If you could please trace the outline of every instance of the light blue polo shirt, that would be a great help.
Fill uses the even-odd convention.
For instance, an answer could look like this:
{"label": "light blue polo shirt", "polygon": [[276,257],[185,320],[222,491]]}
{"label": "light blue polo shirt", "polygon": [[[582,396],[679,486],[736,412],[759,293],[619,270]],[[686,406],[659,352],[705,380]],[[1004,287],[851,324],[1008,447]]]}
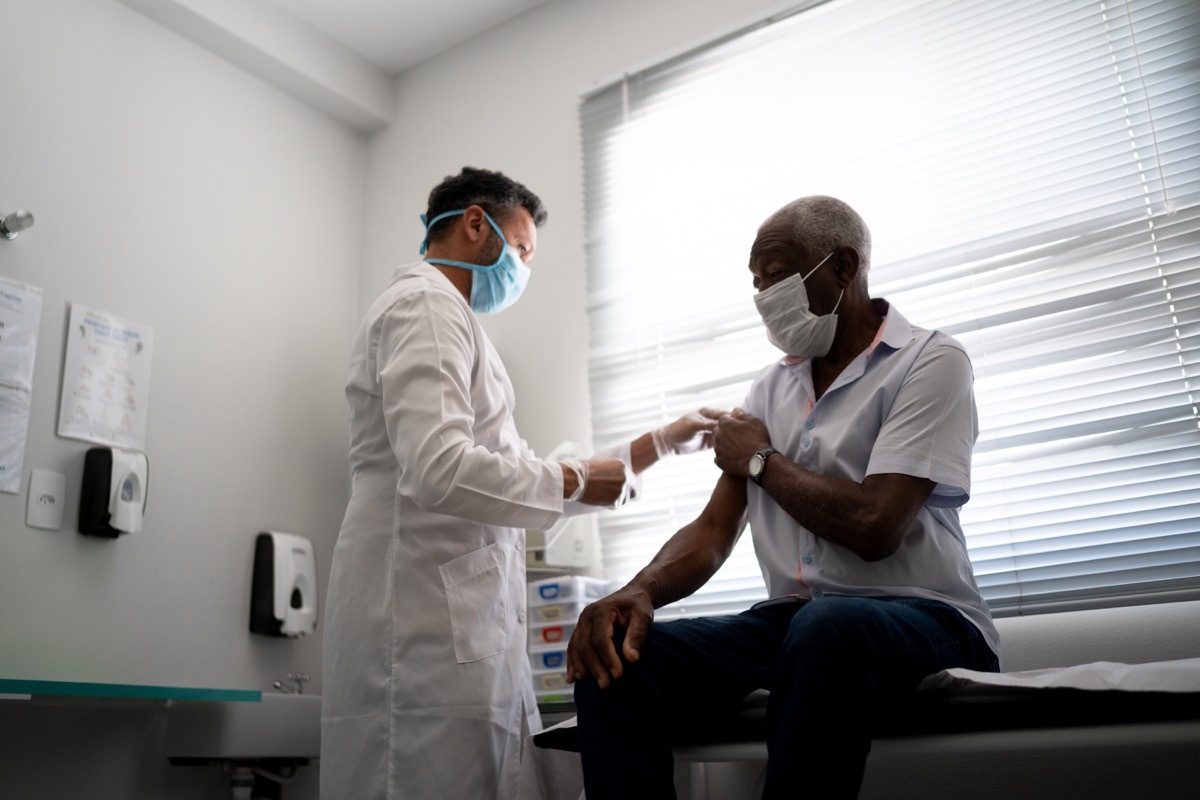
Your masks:
{"label": "light blue polo shirt", "polygon": [[957,511],[969,499],[971,454],[978,432],[971,363],[963,347],[948,335],[915,327],[883,300],[872,300],[884,321],[876,342],[848,365],[820,399],[815,399],[810,360],[789,357],[762,370],[751,387],[743,408],[766,423],[773,447],[808,470],[860,482],[870,474],[899,473],[935,481],[937,485],[894,554],[877,562],[866,562],[850,550],[814,535],[789,515],[759,486],[748,483],[748,521],[769,596],[798,595],[820,601],[825,595],[922,597],[942,601],[956,608],[983,633],[993,651],[999,654],[999,637],[975,581]]}

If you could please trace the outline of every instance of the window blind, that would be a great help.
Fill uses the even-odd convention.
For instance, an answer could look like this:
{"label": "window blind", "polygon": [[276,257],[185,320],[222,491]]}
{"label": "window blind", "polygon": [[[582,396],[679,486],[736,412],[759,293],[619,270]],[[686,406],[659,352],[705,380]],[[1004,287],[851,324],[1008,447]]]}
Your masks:
{"label": "window blind", "polygon": [[[946,331],[964,343],[973,360],[982,431],[974,455],[972,498],[961,513],[978,582],[996,614],[1200,596],[1200,345],[1200,4],[1183,0],[1084,1],[834,0],[801,10],[639,73],[584,98],[581,108],[586,194],[591,393],[597,446],[626,439],[700,405],[738,406],[759,369],[777,359],[754,308],[747,259],[757,225],[796,196],[831,193],[856,207],[873,231],[871,294],[888,299],[917,325]],[[615,581],[628,581],[678,528],[698,516],[719,474],[709,455],[672,458],[646,474],[643,499],[600,520],[604,570]],[[766,595],[748,534],[743,536],[729,561],[699,593],[659,612],[661,617],[737,611]]]}

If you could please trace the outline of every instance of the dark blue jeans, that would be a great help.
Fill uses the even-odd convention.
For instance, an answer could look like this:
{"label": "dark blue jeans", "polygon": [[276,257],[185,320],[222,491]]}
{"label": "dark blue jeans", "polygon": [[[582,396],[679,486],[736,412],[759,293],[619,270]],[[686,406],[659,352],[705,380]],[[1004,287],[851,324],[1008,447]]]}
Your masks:
{"label": "dark blue jeans", "polygon": [[819,600],[764,603],[735,616],[678,620],[653,624],[637,663],[625,663],[623,677],[602,691],[591,677],[575,683],[575,696],[587,799],[674,798],[673,759],[668,743],[723,714],[733,714],[747,693],[762,688],[770,690],[767,718],[768,752],[764,798],[854,798],[859,794],[875,716],[889,701],[915,690],[925,676],[952,666],[994,672],[998,662],[981,633],[955,610],[943,603],[915,598],[826,597]]}

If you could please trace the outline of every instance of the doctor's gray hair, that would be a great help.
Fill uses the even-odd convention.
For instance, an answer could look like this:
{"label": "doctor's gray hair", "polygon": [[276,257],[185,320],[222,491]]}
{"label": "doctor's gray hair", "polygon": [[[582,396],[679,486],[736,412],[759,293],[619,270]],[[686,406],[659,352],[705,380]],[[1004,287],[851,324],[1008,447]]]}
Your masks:
{"label": "doctor's gray hair", "polygon": [[[518,207],[524,207],[529,213],[535,225],[540,227],[547,219],[548,213],[539,197],[523,185],[499,172],[465,166],[458,175],[448,176],[430,192],[425,218],[430,221],[442,213],[466,208],[472,205],[479,205],[500,225]],[[453,226],[455,218],[449,217],[434,224],[428,233],[429,241],[434,242],[444,237]]]}
{"label": "doctor's gray hair", "polygon": [[866,287],[866,277],[870,267],[871,241],[870,232],[862,218],[846,203],[833,197],[816,195],[800,198],[786,205],[770,217],[766,223],[781,223],[791,228],[793,242],[811,257],[819,258],[841,246],[850,246],[859,252],[859,265],[858,280]]}

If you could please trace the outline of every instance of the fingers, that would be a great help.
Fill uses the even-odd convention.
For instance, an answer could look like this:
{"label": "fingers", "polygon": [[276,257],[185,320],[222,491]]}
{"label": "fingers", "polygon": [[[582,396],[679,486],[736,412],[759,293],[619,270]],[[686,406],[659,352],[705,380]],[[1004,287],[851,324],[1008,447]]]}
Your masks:
{"label": "fingers", "polygon": [[[727,413],[723,410],[707,407],[703,407],[697,410],[689,412],[663,429],[669,442],[669,451],[674,454],[688,454],[712,448],[712,436],[717,427],[719,420]],[[659,452],[661,458],[663,453]]]}
{"label": "fingers", "polygon": [[591,623],[585,612],[580,618],[569,642],[567,655],[568,671],[567,679],[569,684],[586,676],[588,672],[583,653],[589,647]]}
{"label": "fingers", "polygon": [[588,606],[581,614],[569,643],[567,656],[568,672],[567,680],[572,683],[591,674],[601,689],[607,688],[614,681],[622,677],[624,664],[614,642],[614,636],[619,626],[625,629],[625,637],[621,652],[629,663],[637,662],[653,618],[653,606],[636,592],[623,596],[606,598]]}
{"label": "fingers", "polygon": [[703,432],[713,430],[722,412],[714,409],[703,408],[697,411],[688,412],[663,429],[672,444],[679,445],[687,442]]}
{"label": "fingers", "polygon": [[718,420],[715,431],[722,433],[737,430],[745,430],[749,428],[765,431],[765,426],[761,420],[740,408],[734,408],[729,413]]}
{"label": "fingers", "polygon": [[639,660],[641,649],[646,637],[651,621],[649,617],[636,613],[631,616],[627,629],[622,651],[626,660],[633,664]]}
{"label": "fingers", "polygon": [[588,608],[581,616],[568,647],[568,682],[572,683],[590,674],[602,689],[607,688],[611,681],[621,677],[622,665],[613,642],[615,612],[608,609],[594,609]]}
{"label": "fingers", "polygon": [[721,418],[713,434],[714,463],[725,472],[735,477],[745,477],[749,458],[756,452],[770,446],[770,434],[761,420],[739,408],[735,408],[726,416]]}

